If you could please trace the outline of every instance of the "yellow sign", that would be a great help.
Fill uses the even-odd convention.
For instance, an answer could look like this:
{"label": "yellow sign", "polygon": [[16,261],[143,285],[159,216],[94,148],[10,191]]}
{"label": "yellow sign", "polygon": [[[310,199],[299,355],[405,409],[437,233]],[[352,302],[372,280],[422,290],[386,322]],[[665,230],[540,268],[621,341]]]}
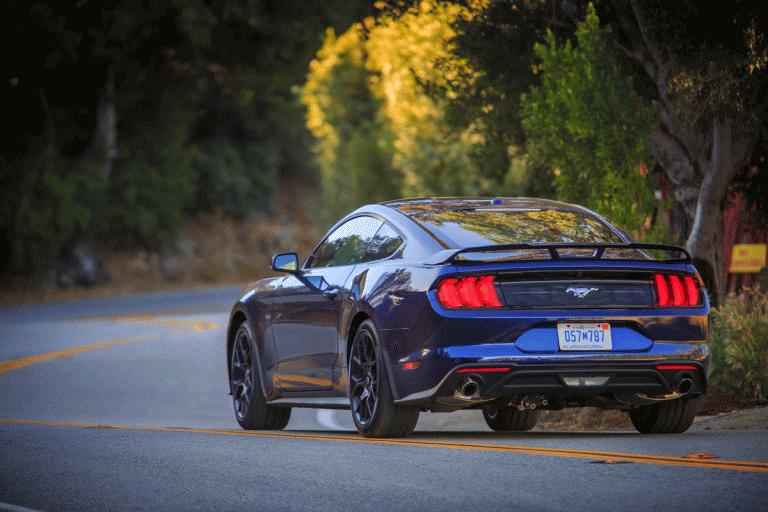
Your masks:
{"label": "yellow sign", "polygon": [[735,244],[733,248],[730,273],[758,273],[762,267],[766,265],[766,244]]}

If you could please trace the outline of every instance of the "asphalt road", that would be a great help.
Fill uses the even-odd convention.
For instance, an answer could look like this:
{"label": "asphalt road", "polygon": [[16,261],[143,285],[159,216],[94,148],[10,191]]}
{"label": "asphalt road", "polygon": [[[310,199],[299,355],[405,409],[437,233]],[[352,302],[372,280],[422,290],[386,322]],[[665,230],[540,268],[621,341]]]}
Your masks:
{"label": "asphalt road", "polygon": [[413,436],[404,440],[364,440],[354,431],[348,411],[295,410],[284,432],[244,432],[237,427],[227,389],[223,343],[229,308],[240,289],[225,288],[0,309],[0,510],[116,510],[259,510],[268,511],[373,510],[500,510],[757,510],[768,510],[768,430],[702,431],[679,435],[643,436],[631,431],[602,433],[535,432],[509,436],[490,432],[475,413],[445,415],[424,413]]}

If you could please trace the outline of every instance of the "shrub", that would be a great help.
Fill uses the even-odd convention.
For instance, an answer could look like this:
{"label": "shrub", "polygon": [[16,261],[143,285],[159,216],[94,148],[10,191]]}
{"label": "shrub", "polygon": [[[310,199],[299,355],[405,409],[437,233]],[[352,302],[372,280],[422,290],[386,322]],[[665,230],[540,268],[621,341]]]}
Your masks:
{"label": "shrub", "polygon": [[481,172],[483,155],[478,153],[485,141],[480,120],[469,119],[458,127],[448,123],[448,106],[474,82],[476,75],[468,60],[456,54],[457,21],[475,15],[473,8],[448,2],[427,0],[402,9],[396,8],[354,26],[338,37],[330,29],[322,48],[311,65],[307,81],[301,92],[301,99],[307,110],[307,126],[316,140],[314,146],[324,194],[335,199],[333,217],[363,204],[402,196],[447,195],[471,195],[488,192],[492,183]]}
{"label": "shrub", "polygon": [[741,395],[749,399],[764,400],[768,399],[768,297],[764,291],[747,291],[741,295],[730,294],[721,308],[713,309],[710,317],[711,323],[709,345],[712,358],[711,384],[724,390]]}
{"label": "shrub", "polygon": [[247,145],[242,149],[237,147],[230,139],[221,137],[199,146],[194,158],[193,167],[198,179],[196,198],[196,208],[210,211],[219,210],[228,215],[240,217],[244,216],[257,207],[264,207],[274,190],[277,170],[263,153],[263,146]]}
{"label": "shrub", "polygon": [[121,146],[119,164],[111,178],[105,218],[109,220],[109,225],[104,227],[106,231],[128,230],[141,236],[151,245],[157,245],[164,236],[174,236],[180,225],[183,210],[193,205],[197,177],[191,165],[196,149],[188,145],[188,135],[191,115],[173,104],[173,97],[169,95],[163,98],[162,116],[147,125],[143,133],[137,133]]}
{"label": "shrub", "polygon": [[307,126],[317,140],[314,147],[324,195],[335,199],[321,210],[322,221],[326,224],[364,203],[394,198],[398,195],[400,178],[392,163],[392,137],[387,131],[385,118],[380,113],[384,103],[371,92],[369,85],[376,75],[365,67],[367,56],[363,46],[364,36],[362,25],[356,25],[338,38],[330,31],[323,47],[318,54],[318,60],[312,63],[307,82],[302,91],[302,100],[307,109]]}
{"label": "shrub", "polygon": [[40,277],[59,255],[66,244],[79,233],[89,230],[98,217],[94,210],[95,203],[104,192],[104,184],[96,167],[78,164],[62,154],[56,143],[56,135],[49,125],[46,132],[34,142],[37,146],[30,157],[25,159],[18,158],[10,162],[1,159],[0,180],[3,184],[0,218],[0,228],[6,232],[11,245],[8,269],[0,269],[15,273],[30,273]]}
{"label": "shrub", "polygon": [[625,76],[617,62],[609,38],[610,27],[601,28],[594,7],[590,3],[585,21],[579,24],[576,34],[579,43],[575,48],[569,40],[559,48],[552,32],[547,32],[546,45],[536,44],[535,51],[540,60],[541,85],[522,97],[523,126],[531,144],[529,154],[533,161],[549,166],[554,172],[558,199],[567,202],[582,204],[604,215],[639,239],[649,241],[664,241],[665,229],[662,223],[653,224],[654,210],[665,206],[655,198],[648,174],[650,162],[649,135],[657,113],[656,105],[645,103],[635,92],[631,77]]}

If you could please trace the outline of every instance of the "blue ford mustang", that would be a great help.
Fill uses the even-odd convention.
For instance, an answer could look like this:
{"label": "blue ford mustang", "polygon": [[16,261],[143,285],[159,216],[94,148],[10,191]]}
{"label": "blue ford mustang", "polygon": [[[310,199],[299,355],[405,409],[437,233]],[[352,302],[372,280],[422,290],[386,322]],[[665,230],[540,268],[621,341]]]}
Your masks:
{"label": "blue ford mustang", "polygon": [[695,416],[699,397],[706,392],[710,359],[707,346],[709,301],[689,254],[679,247],[638,243],[601,216],[582,207],[553,201],[523,198],[469,199],[445,198],[402,200],[361,207],[337,223],[301,266],[295,253],[277,254],[271,268],[284,275],[249,284],[232,309],[226,342],[229,384],[238,423],[245,429],[283,429],[293,407],[350,409],[357,429],[364,437],[407,437],[414,429],[421,411],[446,412],[479,407],[490,429],[500,431],[526,431],[534,427],[540,410],[584,406],[627,411],[636,429],[643,433],[675,433],[687,431]]}

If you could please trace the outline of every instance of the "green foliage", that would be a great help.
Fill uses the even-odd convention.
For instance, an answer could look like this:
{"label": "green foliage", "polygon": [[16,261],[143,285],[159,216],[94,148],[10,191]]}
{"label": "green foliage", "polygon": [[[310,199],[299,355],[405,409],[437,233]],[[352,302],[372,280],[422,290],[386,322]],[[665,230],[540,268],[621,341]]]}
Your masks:
{"label": "green foliage", "polygon": [[[8,35],[25,51],[9,55],[9,100],[18,110],[10,113],[16,132],[2,148],[0,178],[3,182],[0,233],[13,243],[12,273],[43,273],[67,241],[82,230],[104,234],[129,230],[153,244],[173,236],[183,211],[220,210],[236,216],[267,204],[279,177],[314,179],[303,109],[295,94],[329,24],[342,31],[375,10],[371,2],[359,0],[243,0],[216,2],[198,0],[118,1],[108,2],[41,2],[7,5],[16,24]],[[102,153],[102,133],[115,134],[119,155],[111,167]],[[114,111],[117,124],[97,125]],[[42,144],[37,135],[45,129],[52,131]],[[374,181],[360,180],[368,189],[377,189]],[[370,159],[368,147],[355,158]]]}
{"label": "green foliage", "polygon": [[585,21],[579,25],[576,34],[578,45],[575,49],[569,41],[559,48],[553,34],[549,31],[545,45],[536,44],[535,51],[540,59],[541,85],[522,97],[523,125],[531,145],[529,154],[533,161],[551,168],[554,172],[558,199],[587,206],[608,217],[637,238],[652,241],[663,241],[663,225],[651,226],[654,209],[664,206],[654,197],[648,176],[649,148],[649,134],[656,115],[655,105],[647,105],[634,91],[631,78],[622,74],[608,42],[609,27],[602,29],[591,3]]}
{"label": "green foliage", "polygon": [[106,192],[96,168],[77,164],[62,154],[58,148],[53,130],[50,124],[45,134],[41,136],[33,158],[25,160],[16,159],[10,164],[2,160],[3,203],[0,212],[0,227],[6,230],[11,241],[11,257],[8,268],[12,272],[32,272],[40,276],[55,259],[64,247],[77,233],[87,230],[95,220],[94,202]]}
{"label": "green foliage", "polygon": [[338,37],[331,30],[313,65],[300,97],[307,108],[307,126],[316,139],[315,151],[321,174],[324,194],[335,199],[334,216],[364,203],[404,196],[477,194],[491,186],[481,175],[477,149],[483,142],[478,123],[468,122],[459,129],[446,122],[447,106],[475,80],[475,73],[468,60],[455,53],[456,22],[476,13],[471,7],[432,0],[426,0],[411,7],[384,13],[376,20],[370,18]]}
{"label": "green foliage", "polygon": [[[728,119],[740,119],[743,124],[758,125],[763,122],[766,111],[764,98],[767,78],[765,68],[768,63],[768,45],[765,40],[765,35],[756,21],[759,17],[750,9],[757,7],[751,0],[736,2],[728,8],[735,11],[732,22],[725,26],[719,21],[709,22],[709,26],[697,27],[697,38],[704,41],[686,41],[680,52],[684,58],[668,82],[668,86],[673,94],[676,113],[681,121],[690,126],[710,124],[713,118]],[[730,13],[726,11],[723,15],[727,17]]]}
{"label": "green foliage", "polygon": [[568,17],[559,15],[558,3],[550,0],[493,0],[484,3],[475,16],[457,21],[456,52],[469,60],[474,70],[473,78],[447,106],[447,122],[458,129],[463,129],[471,122],[482,136],[474,147],[473,158],[481,176],[492,184],[487,192],[500,195],[523,195],[554,198],[551,172],[525,156],[525,138],[520,115],[520,96],[539,83],[540,74],[536,74],[532,64],[537,61],[533,44],[542,41],[548,27],[553,28],[557,42],[572,35]]}
{"label": "green foliage", "polygon": [[379,78],[365,68],[366,55],[363,45],[363,27],[356,25],[337,39],[330,29],[325,43],[318,54],[318,60],[313,62],[308,80],[302,91],[302,99],[308,110],[307,125],[317,139],[315,150],[324,195],[333,199],[322,214],[326,223],[368,201],[380,201],[396,196],[399,189],[399,177],[392,165],[392,138],[386,129],[384,120],[380,113],[384,102],[372,94],[369,84]]}
{"label": "green foliage", "polygon": [[464,126],[454,130],[446,121],[447,108],[475,80],[475,72],[469,61],[457,53],[455,39],[458,34],[456,28],[458,21],[476,15],[479,9],[473,2],[463,5],[432,0],[420,2],[402,13],[395,11],[384,15],[370,28],[365,44],[368,68],[377,72],[378,80],[371,83],[372,92],[384,102],[382,113],[394,139],[393,164],[402,175],[401,196],[475,194],[483,187],[477,162],[472,157],[478,146],[483,142],[477,126],[469,118]]}
{"label": "green foliage", "polygon": [[[203,49],[210,46],[212,38],[211,32],[216,27],[217,21],[217,17],[215,11],[209,6],[201,2],[190,0],[174,0],[175,8],[179,11],[178,22],[179,28],[186,34],[193,49],[199,52]],[[235,14],[242,17],[242,12],[238,9]]]}
{"label": "green foliage", "polygon": [[144,122],[135,124],[132,136],[121,146],[119,164],[111,179],[105,217],[109,223],[105,230],[128,230],[142,236],[151,244],[157,244],[165,236],[174,236],[179,226],[183,210],[192,206],[197,183],[197,174],[192,164],[196,148],[188,144],[190,127],[196,117],[195,111],[189,109],[189,98],[184,92],[168,88],[162,92],[151,113],[147,115]]}
{"label": "green foliage", "polygon": [[710,377],[711,384],[724,390],[738,394],[749,399],[768,400],[768,298],[763,291],[748,291],[739,295],[730,295],[722,307],[712,310],[711,316],[709,346],[712,358],[712,367]]}
{"label": "green foliage", "polygon": [[198,179],[196,195],[196,208],[211,210],[218,209],[231,216],[244,216],[256,207],[263,207],[274,191],[276,175],[275,169],[270,166],[267,158],[261,152],[262,147],[257,145],[248,145],[242,149],[237,147],[227,138],[218,138],[198,147],[194,157],[193,170]]}

